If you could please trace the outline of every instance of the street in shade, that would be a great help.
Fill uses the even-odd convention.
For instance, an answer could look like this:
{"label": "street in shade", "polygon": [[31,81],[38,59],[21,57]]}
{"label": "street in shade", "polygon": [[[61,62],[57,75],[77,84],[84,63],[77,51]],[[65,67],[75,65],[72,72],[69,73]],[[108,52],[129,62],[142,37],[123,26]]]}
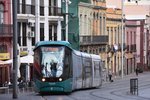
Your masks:
{"label": "street in shade", "polygon": [[[139,73],[139,74],[137,77],[135,73],[130,75],[124,76],[123,79],[120,77],[118,77],[114,78],[113,76],[114,82],[103,82],[103,86],[101,88],[97,89],[93,89],[79,90],[75,91],[70,94],[54,94],[40,95],[37,93],[36,93],[30,89],[30,91],[25,89],[23,90],[19,90],[18,95],[18,100],[28,100],[26,99],[35,100],[150,100],[150,94],[149,96],[150,91],[150,87],[149,82],[150,84],[150,77],[149,79],[150,73],[150,72],[142,72],[144,73]],[[138,94],[134,94],[130,93],[130,80],[136,78],[138,79]],[[0,100],[12,100],[12,94],[11,89],[10,91],[6,91],[6,93],[0,94]]]}

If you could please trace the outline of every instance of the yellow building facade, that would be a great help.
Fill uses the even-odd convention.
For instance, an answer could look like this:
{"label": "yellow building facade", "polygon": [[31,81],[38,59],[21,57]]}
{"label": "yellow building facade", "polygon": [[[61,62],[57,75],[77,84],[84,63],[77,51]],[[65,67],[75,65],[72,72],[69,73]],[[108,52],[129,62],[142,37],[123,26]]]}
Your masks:
{"label": "yellow building facade", "polygon": [[113,75],[116,76],[121,75],[121,59],[122,61],[121,54],[122,36],[122,11],[121,9],[113,8],[106,8],[106,4],[105,0],[103,1],[91,0],[91,2],[90,3],[80,2],[79,5],[79,24],[80,42],[80,50],[84,52],[96,54],[100,55],[104,64],[104,68],[106,69],[106,74],[108,71],[112,71]]}
{"label": "yellow building facade", "polygon": [[101,52],[105,52],[106,46],[108,42],[108,36],[106,34],[106,4],[105,0],[103,1],[92,0],[89,2],[80,2],[79,5],[79,27],[80,43],[80,49],[81,51],[96,54],[100,54]]}
{"label": "yellow building facade", "polygon": [[106,52],[108,43],[108,39],[109,39],[108,35],[106,31],[106,18],[107,20],[106,13],[106,4],[105,0],[101,1],[96,0],[92,0],[89,2],[80,2],[79,5],[79,27],[80,45],[80,51],[81,51],[94,54],[100,55],[101,59],[102,57],[103,64],[104,66],[103,67],[105,75],[102,75],[105,77],[107,70],[107,54]]}
{"label": "yellow building facade", "polygon": [[114,75],[116,76],[121,75],[121,51],[122,35],[122,13],[121,9],[113,8],[107,8],[107,17],[106,28],[108,29],[106,29],[109,39],[107,51],[107,62],[106,60],[107,64],[106,62],[107,69],[111,70],[113,74]]}

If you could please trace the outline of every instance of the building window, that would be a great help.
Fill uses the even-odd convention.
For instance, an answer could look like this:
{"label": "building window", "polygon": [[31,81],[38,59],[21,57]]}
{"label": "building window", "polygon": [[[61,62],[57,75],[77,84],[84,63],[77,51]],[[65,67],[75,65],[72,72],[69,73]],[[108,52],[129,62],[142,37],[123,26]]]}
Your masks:
{"label": "building window", "polygon": [[40,23],[40,41],[44,41],[44,23]]}
{"label": "building window", "polygon": [[49,0],[49,15],[56,15],[58,12],[58,4],[57,6],[58,2],[57,0]]}
{"label": "building window", "polygon": [[57,40],[57,23],[55,22],[49,22],[49,40],[55,40],[53,41]]}
{"label": "building window", "polygon": [[22,0],[22,14],[26,14],[26,1],[24,0]]}
{"label": "building window", "polygon": [[94,11],[93,16],[93,18],[96,19],[96,16]]}
{"label": "building window", "polygon": [[7,46],[3,44],[1,44],[0,47],[0,53],[7,53]]}
{"label": "building window", "polygon": [[3,24],[4,20],[4,5],[2,4],[0,4],[0,24]]}
{"label": "building window", "polygon": [[18,29],[17,27],[18,31],[18,42],[21,47],[21,36],[20,32],[21,34],[20,28],[21,30],[21,23],[20,22],[16,23],[18,24]]}
{"label": "building window", "polygon": [[35,0],[31,0],[31,14],[35,15]]}
{"label": "building window", "polygon": [[44,16],[44,0],[40,0],[40,15],[43,16]]}
{"label": "building window", "polygon": [[[36,45],[35,44],[35,37],[36,36],[32,37],[32,46]],[[35,27],[31,27],[31,31],[33,32],[35,32]],[[35,34],[36,33],[34,33],[34,34]]]}
{"label": "building window", "polygon": [[26,26],[27,28],[26,23],[22,23],[22,35],[23,41],[22,39],[23,44],[21,45],[26,46],[27,46],[27,43],[26,32],[27,29]]}

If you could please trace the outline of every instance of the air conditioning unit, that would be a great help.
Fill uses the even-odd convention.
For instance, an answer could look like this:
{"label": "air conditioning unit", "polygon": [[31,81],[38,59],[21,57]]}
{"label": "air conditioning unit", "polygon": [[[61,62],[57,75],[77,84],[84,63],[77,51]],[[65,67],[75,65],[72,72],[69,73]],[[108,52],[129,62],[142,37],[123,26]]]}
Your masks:
{"label": "air conditioning unit", "polygon": [[21,48],[20,46],[20,51],[27,51],[29,49],[27,47],[23,46]]}
{"label": "air conditioning unit", "polygon": [[28,37],[34,37],[34,32],[28,32]]}
{"label": "air conditioning unit", "polygon": [[30,27],[34,27],[34,23],[30,22],[28,22],[28,26]]}

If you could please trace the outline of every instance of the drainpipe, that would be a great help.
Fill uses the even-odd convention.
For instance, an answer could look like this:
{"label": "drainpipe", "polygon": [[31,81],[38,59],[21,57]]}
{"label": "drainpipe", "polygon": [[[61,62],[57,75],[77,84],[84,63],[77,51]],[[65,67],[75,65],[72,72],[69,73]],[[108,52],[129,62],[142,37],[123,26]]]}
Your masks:
{"label": "drainpipe", "polygon": [[70,1],[66,0],[65,2],[66,8],[66,41],[68,41],[68,2]]}
{"label": "drainpipe", "polygon": [[35,0],[35,42],[36,44],[39,40],[40,42],[40,35],[39,30],[40,32],[39,19],[40,21],[39,14],[39,0]]}
{"label": "drainpipe", "polygon": [[143,34],[144,30],[144,20],[141,20],[140,23],[141,27],[140,28],[140,38],[141,36],[140,41],[141,39],[140,44],[140,68],[144,69],[143,59],[144,57],[143,58],[144,54],[144,44],[143,46],[144,42],[144,32]]}

